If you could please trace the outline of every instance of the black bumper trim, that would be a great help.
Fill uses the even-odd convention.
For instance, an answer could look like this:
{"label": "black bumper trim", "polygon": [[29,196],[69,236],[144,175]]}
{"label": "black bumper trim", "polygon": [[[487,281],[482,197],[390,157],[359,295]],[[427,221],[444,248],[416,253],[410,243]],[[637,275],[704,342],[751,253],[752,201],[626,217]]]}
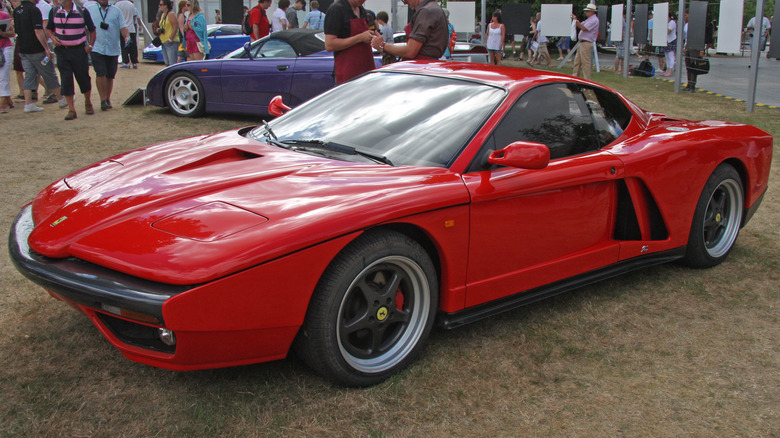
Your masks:
{"label": "black bumper trim", "polygon": [[27,205],[17,216],[13,223],[9,237],[9,252],[12,262],[21,273],[34,282],[70,301],[92,308],[103,310],[103,304],[154,316],[163,324],[162,305],[168,298],[196,287],[172,285],[145,280],[102,267],[76,258],[54,259],[43,256],[30,249],[27,240],[34,227],[31,206]]}

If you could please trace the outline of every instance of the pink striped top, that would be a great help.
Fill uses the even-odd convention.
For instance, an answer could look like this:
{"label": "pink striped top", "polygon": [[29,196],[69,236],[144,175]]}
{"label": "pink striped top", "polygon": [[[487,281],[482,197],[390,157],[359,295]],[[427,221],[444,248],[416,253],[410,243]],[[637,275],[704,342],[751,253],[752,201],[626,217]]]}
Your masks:
{"label": "pink striped top", "polygon": [[53,30],[63,46],[77,46],[87,41],[87,33],[96,30],[89,13],[86,9],[77,8],[74,2],[71,12],[66,13],[63,7],[51,10],[49,22],[47,28]]}

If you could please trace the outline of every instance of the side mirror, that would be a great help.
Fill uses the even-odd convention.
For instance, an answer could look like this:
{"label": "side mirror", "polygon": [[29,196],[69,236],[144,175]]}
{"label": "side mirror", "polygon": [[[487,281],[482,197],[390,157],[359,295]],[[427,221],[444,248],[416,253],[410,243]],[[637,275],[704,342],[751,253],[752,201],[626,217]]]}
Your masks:
{"label": "side mirror", "polygon": [[217,32],[216,30],[213,36],[217,37],[222,35],[222,31],[221,30],[217,30]]}
{"label": "side mirror", "polygon": [[488,158],[488,163],[524,169],[543,169],[549,164],[550,158],[550,150],[546,145],[538,143],[519,141],[514,142],[502,149],[492,152]]}
{"label": "side mirror", "polygon": [[283,103],[283,99],[281,95],[278,95],[271,99],[268,108],[269,115],[270,114],[277,117],[282,115],[291,109],[291,108]]}
{"label": "side mirror", "polygon": [[251,42],[246,42],[243,46],[243,48],[249,59],[252,60],[253,58],[252,54],[251,53]]}

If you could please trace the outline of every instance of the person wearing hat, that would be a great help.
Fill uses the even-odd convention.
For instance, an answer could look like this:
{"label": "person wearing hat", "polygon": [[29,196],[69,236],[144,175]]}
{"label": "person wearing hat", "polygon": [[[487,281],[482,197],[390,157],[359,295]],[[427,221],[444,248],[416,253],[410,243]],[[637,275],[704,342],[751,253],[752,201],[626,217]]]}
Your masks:
{"label": "person wearing hat", "polygon": [[599,28],[599,21],[596,13],[597,9],[596,4],[590,3],[584,9],[587,19],[581,23],[576,15],[572,14],[571,18],[575,23],[576,27],[580,30],[579,37],[579,47],[575,55],[574,64],[573,75],[577,77],[582,69],[584,79],[591,80],[593,45],[595,44]]}

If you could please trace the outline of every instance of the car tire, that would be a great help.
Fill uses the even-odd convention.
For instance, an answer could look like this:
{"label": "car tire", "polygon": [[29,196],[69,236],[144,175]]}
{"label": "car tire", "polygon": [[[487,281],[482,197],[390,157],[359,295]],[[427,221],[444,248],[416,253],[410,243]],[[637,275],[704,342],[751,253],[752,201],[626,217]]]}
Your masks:
{"label": "car tire", "polygon": [[700,196],[695,212],[685,256],[683,262],[691,267],[700,268],[708,268],[720,264],[729,254],[738,236],[742,223],[744,196],[742,181],[737,171],[731,165],[721,164],[711,175]]}
{"label": "car tire", "polygon": [[378,384],[406,367],[417,356],[430,333],[438,306],[438,281],[435,268],[429,256],[420,244],[406,235],[390,231],[366,233],[347,246],[331,263],[321,279],[312,297],[306,317],[296,342],[296,352],[315,371],[345,386],[360,387]]}
{"label": "car tire", "polygon": [[180,71],[173,74],[168,80],[165,89],[165,99],[168,106],[173,113],[179,116],[186,117],[196,117],[202,115],[205,110],[205,95],[203,86],[197,78],[189,72]]}

